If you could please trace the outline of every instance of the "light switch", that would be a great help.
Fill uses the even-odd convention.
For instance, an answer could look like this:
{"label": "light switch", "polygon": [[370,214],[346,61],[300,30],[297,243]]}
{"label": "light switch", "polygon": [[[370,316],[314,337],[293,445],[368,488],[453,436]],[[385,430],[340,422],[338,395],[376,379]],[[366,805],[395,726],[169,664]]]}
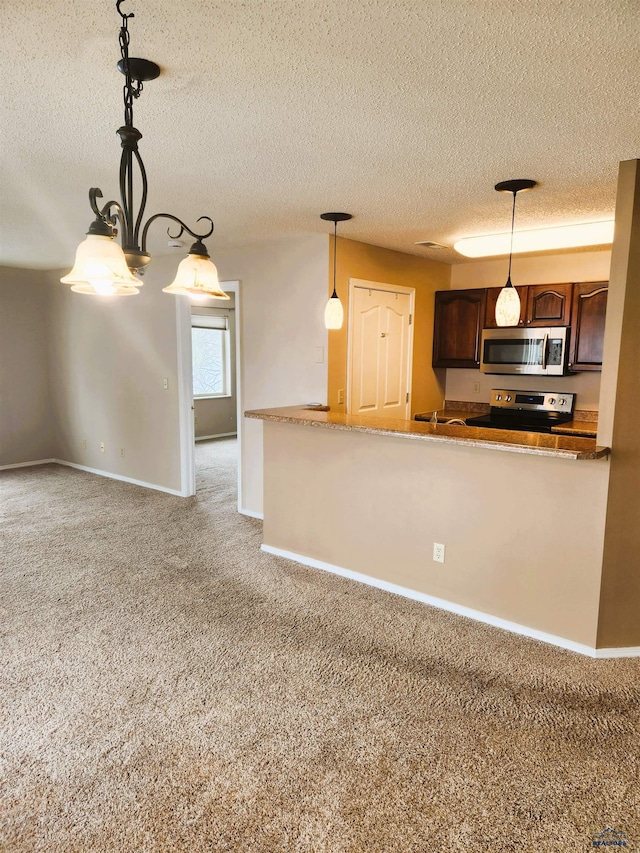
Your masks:
{"label": "light switch", "polygon": [[324,347],[320,346],[315,347],[315,363],[324,363]]}
{"label": "light switch", "polygon": [[168,390],[169,386],[169,381],[167,377],[166,376],[163,380],[163,386],[164,390]]}

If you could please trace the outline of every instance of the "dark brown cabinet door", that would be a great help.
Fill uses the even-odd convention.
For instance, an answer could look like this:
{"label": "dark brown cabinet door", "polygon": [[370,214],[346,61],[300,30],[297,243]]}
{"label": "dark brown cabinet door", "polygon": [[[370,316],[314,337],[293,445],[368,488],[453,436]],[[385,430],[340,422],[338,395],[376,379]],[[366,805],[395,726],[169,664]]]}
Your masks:
{"label": "dark brown cabinet door", "polygon": [[435,298],[434,337],[433,354],[433,367],[478,368],[480,359],[480,337],[485,315],[485,301],[486,291],[482,289],[470,289],[455,291],[436,291]]}
{"label": "dark brown cabinet door", "polygon": [[535,326],[568,326],[570,321],[572,292],[573,286],[570,282],[550,285],[530,285],[527,289],[527,314],[526,325]]}
{"label": "dark brown cabinet door", "polygon": [[[503,287],[486,288],[486,302],[484,328],[497,328],[495,317],[495,310],[497,299]],[[518,326],[524,326],[526,318],[527,308],[527,294],[528,288],[525,286],[517,286],[516,289],[521,301],[520,318]]]}
{"label": "dark brown cabinet door", "polygon": [[600,371],[602,367],[602,359],[608,282],[575,283],[573,294],[571,340],[569,359],[569,366],[572,371]]}

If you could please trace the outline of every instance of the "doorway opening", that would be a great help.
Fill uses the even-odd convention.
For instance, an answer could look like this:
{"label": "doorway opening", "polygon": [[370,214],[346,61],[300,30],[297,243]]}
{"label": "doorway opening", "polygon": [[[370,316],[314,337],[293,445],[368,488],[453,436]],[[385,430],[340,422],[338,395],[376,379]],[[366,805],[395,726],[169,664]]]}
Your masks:
{"label": "doorway opening", "polygon": [[221,282],[222,289],[232,297],[229,301],[207,299],[197,303],[186,300],[177,300],[179,387],[181,467],[182,473],[182,495],[187,496],[195,495],[198,485],[198,467],[210,467],[217,453],[230,458],[229,454],[237,456],[238,510],[242,507],[241,475],[242,419],[240,313],[240,283],[236,281]]}

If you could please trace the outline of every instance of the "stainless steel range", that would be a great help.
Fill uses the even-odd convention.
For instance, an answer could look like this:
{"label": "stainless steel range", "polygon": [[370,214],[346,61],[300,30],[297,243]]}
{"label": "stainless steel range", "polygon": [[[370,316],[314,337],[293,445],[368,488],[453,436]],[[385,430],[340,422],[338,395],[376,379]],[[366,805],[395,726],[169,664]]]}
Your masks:
{"label": "stainless steel range", "polygon": [[563,392],[544,392],[496,389],[491,392],[491,414],[466,419],[466,425],[495,429],[502,429],[549,433],[552,427],[572,420],[575,402],[575,394]]}

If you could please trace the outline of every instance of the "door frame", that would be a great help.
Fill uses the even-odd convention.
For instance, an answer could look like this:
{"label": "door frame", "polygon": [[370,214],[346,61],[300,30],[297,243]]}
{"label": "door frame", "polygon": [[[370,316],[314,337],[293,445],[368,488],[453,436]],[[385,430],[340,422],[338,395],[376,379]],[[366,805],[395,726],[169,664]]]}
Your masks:
{"label": "door frame", "polygon": [[405,405],[405,419],[409,421],[412,404],[412,376],[414,337],[415,313],[415,288],[353,278],[349,278],[348,305],[347,340],[347,368],[345,414],[349,414],[351,410],[352,382],[351,374],[352,370],[353,320],[353,309],[354,293],[357,288],[409,295],[410,299],[410,311],[411,319],[407,344],[408,353],[407,374],[407,390],[409,398]]}
{"label": "door frame", "polygon": [[[191,308],[193,303],[187,298],[177,297],[176,303],[179,433],[181,480],[180,496],[189,497],[196,494],[195,460],[195,426],[194,417],[191,330]],[[241,285],[240,280],[220,281],[223,291],[235,294],[235,309],[233,313],[235,320],[236,394],[238,457],[238,511],[243,512],[242,467],[242,454],[243,370],[241,328]]]}

